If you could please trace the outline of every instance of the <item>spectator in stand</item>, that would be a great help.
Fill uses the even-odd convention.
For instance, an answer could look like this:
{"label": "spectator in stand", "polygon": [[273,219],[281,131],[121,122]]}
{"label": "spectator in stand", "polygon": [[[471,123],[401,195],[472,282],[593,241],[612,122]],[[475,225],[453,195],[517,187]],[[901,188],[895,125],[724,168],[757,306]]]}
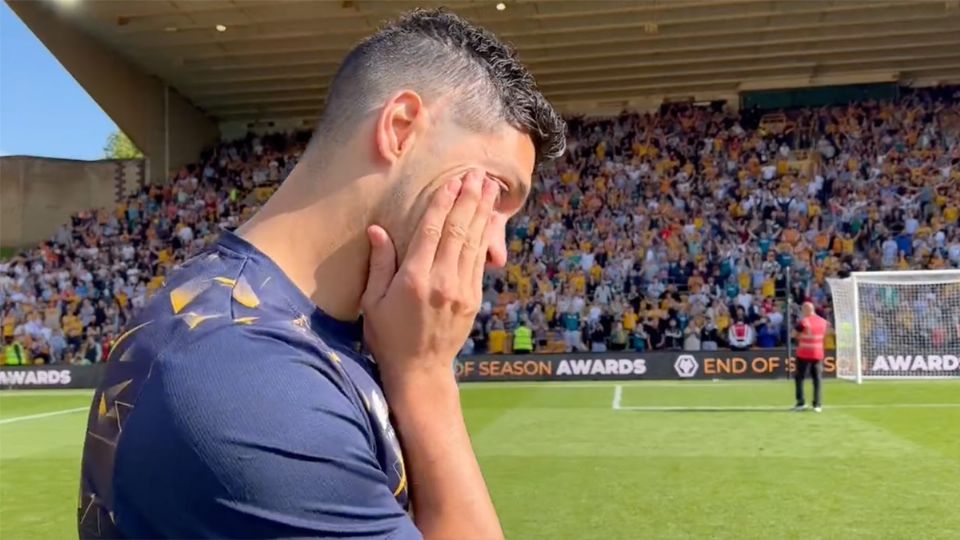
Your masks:
{"label": "spectator in stand", "polygon": [[506,352],[506,344],[508,336],[503,323],[499,316],[494,315],[489,322],[487,330],[488,340],[488,352],[491,354],[501,354]]}
{"label": "spectator in stand", "polygon": [[683,349],[683,333],[681,329],[677,318],[671,316],[667,321],[666,327],[663,333],[664,344],[663,348],[674,351],[678,351]]}
{"label": "spectator in stand", "polygon": [[[484,323],[479,317],[475,322],[468,341],[469,348],[469,352],[466,351],[461,354],[467,355],[477,353],[483,353],[487,352],[487,335],[484,329]],[[468,347],[466,343],[464,347]]]}
{"label": "spectator in stand", "polygon": [[628,333],[624,330],[622,322],[614,322],[610,338],[610,345],[609,349],[612,351],[623,351],[626,349],[628,340]]}
{"label": "spectator in stand", "polygon": [[590,352],[607,352],[607,347],[606,343],[607,335],[599,321],[588,321],[588,330],[590,341]]}
{"label": "spectator in stand", "polygon": [[781,337],[779,330],[770,323],[768,317],[763,317],[758,322],[756,333],[756,344],[758,348],[772,348],[776,346]]}
{"label": "spectator in stand", "polygon": [[703,329],[701,321],[699,317],[697,317],[683,330],[684,338],[683,351],[701,351]]}
{"label": "spectator in stand", "polygon": [[703,351],[714,351],[718,350],[721,341],[718,329],[716,323],[712,320],[708,320],[702,332],[702,340],[701,347]]}
{"label": "spectator in stand", "polygon": [[50,346],[51,363],[56,363],[64,361],[64,355],[67,348],[67,342],[63,334],[62,329],[58,328],[53,331],[49,342]]}
{"label": "spectator in stand", "polygon": [[47,341],[41,338],[36,339],[28,338],[27,341],[29,343],[27,356],[31,364],[47,364],[51,363],[51,357],[50,346]]}
{"label": "spectator in stand", "polygon": [[562,314],[563,335],[566,348],[566,352],[581,351],[587,350],[583,343],[582,331],[582,327],[579,313],[569,309]]}
{"label": "spectator in stand", "polygon": [[86,337],[86,341],[82,344],[80,355],[86,363],[97,363],[103,361],[103,348],[101,344],[92,333]]}
{"label": "spectator in stand", "polygon": [[755,338],[755,331],[753,327],[746,322],[744,313],[740,310],[736,315],[734,324],[730,327],[728,335],[728,341],[731,348],[736,351],[744,351],[748,350],[753,346]]}

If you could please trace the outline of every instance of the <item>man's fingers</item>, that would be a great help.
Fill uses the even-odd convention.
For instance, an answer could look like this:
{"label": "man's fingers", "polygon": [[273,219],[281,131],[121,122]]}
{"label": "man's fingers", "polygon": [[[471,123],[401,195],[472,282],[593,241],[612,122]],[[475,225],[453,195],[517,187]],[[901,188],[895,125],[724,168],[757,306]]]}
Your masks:
{"label": "man's fingers", "polygon": [[459,270],[460,255],[464,245],[468,240],[471,225],[481,199],[481,194],[484,176],[480,171],[472,170],[467,173],[458,198],[452,209],[447,216],[443,228],[443,232],[434,262],[434,267],[443,271],[456,274]]}
{"label": "man's fingers", "polygon": [[367,283],[363,296],[363,303],[376,302],[385,295],[396,272],[396,251],[392,241],[386,231],[380,226],[374,225],[366,229],[371,249],[369,271]]}
{"label": "man's fingers", "polygon": [[483,188],[481,201],[471,226],[469,248],[465,245],[461,255],[460,268],[461,275],[474,277],[469,286],[474,287],[480,282],[487,257],[488,241],[486,234],[501,188],[499,184],[492,180],[486,180]]}
{"label": "man's fingers", "polygon": [[442,187],[436,191],[414,234],[402,265],[415,274],[425,273],[429,272],[437,255],[437,249],[441,239],[445,222],[454,205],[463,183],[460,178],[450,180]]}
{"label": "man's fingers", "polygon": [[483,277],[487,260],[487,252],[489,248],[489,242],[485,237],[476,256],[473,268],[468,272],[472,272],[472,276],[471,287],[475,287],[478,293],[482,295],[483,285],[482,287]]}

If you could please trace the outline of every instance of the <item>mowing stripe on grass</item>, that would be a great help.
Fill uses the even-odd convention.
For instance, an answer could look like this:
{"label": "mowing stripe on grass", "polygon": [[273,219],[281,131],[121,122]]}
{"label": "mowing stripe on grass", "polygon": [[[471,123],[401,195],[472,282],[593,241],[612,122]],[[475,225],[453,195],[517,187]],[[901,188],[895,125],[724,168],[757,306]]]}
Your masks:
{"label": "mowing stripe on grass", "polygon": [[39,419],[56,416],[74,413],[82,411],[89,411],[90,408],[87,406],[48,412],[22,416],[9,418],[0,420],[0,425],[14,423],[24,421]]}
{"label": "mowing stripe on grass", "polygon": [[[645,412],[733,412],[742,411],[773,412],[777,411],[784,412],[791,412],[793,407],[781,405],[731,406],[620,406],[615,393],[614,410]],[[892,403],[888,404],[856,404],[827,406],[826,409],[924,409],[947,408],[960,408],[960,403]]]}

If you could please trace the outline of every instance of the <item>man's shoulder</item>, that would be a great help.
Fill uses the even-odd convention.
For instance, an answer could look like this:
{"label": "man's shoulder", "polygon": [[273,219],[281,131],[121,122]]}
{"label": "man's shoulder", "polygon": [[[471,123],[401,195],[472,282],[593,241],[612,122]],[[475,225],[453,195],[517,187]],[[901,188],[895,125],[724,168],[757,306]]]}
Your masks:
{"label": "man's shoulder", "polygon": [[131,387],[142,389],[141,396],[153,396],[162,405],[157,410],[162,415],[171,415],[196,432],[220,434],[226,429],[272,429],[290,434],[297,432],[294,425],[317,410],[332,411],[362,426],[362,403],[337,353],[321,338],[290,316],[264,315],[259,317],[211,311],[212,302],[208,300],[189,310],[144,321],[130,328],[130,337],[119,343],[108,364],[108,386],[130,381]]}
{"label": "man's shoulder", "polygon": [[270,370],[279,376],[288,364],[322,366],[330,366],[332,349],[323,338],[310,330],[306,316],[267,306],[252,314],[250,310],[238,308],[231,290],[218,284],[209,287],[202,297],[189,302],[182,299],[159,299],[160,304],[184,304],[180,311],[168,306],[156,306],[146,310],[117,341],[115,358],[124,361],[143,357],[159,363],[161,368],[168,370],[181,366],[190,372],[199,373],[207,369],[224,371],[222,378],[229,378],[239,365],[249,363],[259,364],[261,369]]}
{"label": "man's shoulder", "polygon": [[[234,362],[251,356],[266,355],[281,358],[292,355],[301,358],[320,357],[326,348],[321,338],[309,330],[307,315],[293,308],[284,291],[270,284],[271,280],[282,279],[269,268],[251,263],[248,256],[228,250],[213,248],[188,261],[174,272],[117,340],[112,358],[129,361],[139,357],[168,362],[180,359],[202,363]],[[141,349],[132,359],[129,352]]]}
{"label": "man's shoulder", "polygon": [[283,404],[289,415],[297,415],[295,404],[303,402],[303,396],[312,395],[330,407],[335,403],[348,409],[357,408],[349,378],[340,365],[341,359],[318,336],[301,334],[292,321],[274,319],[252,324],[239,324],[227,321],[211,322],[208,331],[174,347],[168,347],[159,356],[153,372],[163,380],[166,391],[191,396],[189,400],[215,407],[241,400],[252,408]]}

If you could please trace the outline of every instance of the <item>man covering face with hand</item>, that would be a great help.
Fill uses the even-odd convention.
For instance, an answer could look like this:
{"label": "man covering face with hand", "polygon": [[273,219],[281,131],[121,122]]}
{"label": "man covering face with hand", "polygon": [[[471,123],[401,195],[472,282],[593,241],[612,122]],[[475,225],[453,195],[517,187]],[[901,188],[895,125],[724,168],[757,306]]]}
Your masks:
{"label": "man covering face with hand", "polygon": [[469,441],[450,364],[469,333],[481,301],[481,278],[485,265],[505,265],[505,222],[524,205],[536,163],[564,151],[564,123],[536,88],[531,75],[494,36],[447,12],[415,11],[359,44],[346,58],[331,83],[323,117],[301,161],[266,205],[234,234],[225,232],[214,246],[178,269],[115,343],[105,379],[93,398],[84,453],[78,514],[80,538],[261,537],[496,539],[502,532]]}

